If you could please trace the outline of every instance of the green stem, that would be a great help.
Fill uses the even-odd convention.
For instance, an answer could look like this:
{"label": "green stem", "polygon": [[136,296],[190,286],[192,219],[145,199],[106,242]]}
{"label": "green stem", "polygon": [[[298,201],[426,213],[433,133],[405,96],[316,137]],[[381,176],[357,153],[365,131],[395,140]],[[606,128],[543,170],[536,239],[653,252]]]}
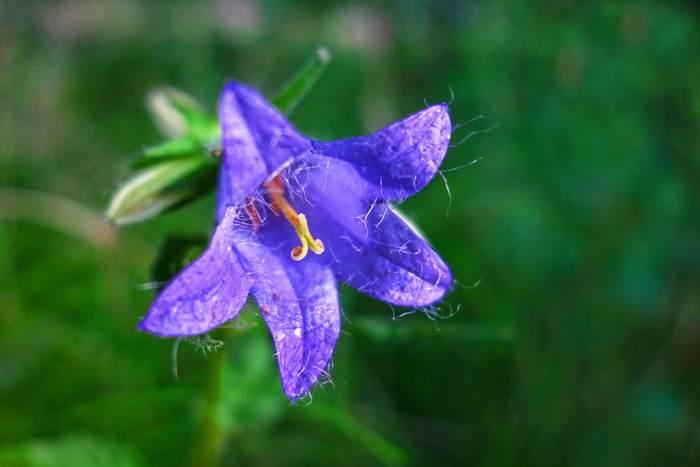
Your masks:
{"label": "green stem", "polygon": [[222,436],[220,422],[219,411],[222,373],[225,367],[227,351],[221,349],[209,355],[205,398],[199,430],[192,466],[215,466],[220,453],[221,441]]}

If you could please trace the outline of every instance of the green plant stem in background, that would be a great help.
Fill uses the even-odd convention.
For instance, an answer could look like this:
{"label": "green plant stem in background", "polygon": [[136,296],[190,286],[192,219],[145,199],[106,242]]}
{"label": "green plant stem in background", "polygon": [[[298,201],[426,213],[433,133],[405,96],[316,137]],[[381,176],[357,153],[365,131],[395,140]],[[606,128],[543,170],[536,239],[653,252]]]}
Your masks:
{"label": "green plant stem in background", "polygon": [[0,186],[0,219],[33,223],[83,240],[102,250],[110,250],[114,248],[115,242],[114,230],[104,222],[100,213],[92,210],[84,205],[58,195],[11,187]]}
{"label": "green plant stem in background", "polygon": [[223,349],[212,353],[208,359],[205,399],[203,403],[200,426],[192,462],[192,466],[210,466],[215,465],[221,449],[221,441],[225,434],[222,431],[221,422],[219,413],[220,407],[222,373],[226,367],[227,352]]}

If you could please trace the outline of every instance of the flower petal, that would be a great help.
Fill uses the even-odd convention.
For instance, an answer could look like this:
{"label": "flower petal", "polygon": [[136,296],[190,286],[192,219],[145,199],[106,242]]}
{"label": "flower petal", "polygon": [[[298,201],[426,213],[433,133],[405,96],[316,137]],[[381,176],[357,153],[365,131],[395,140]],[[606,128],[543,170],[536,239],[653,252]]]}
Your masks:
{"label": "flower petal", "polygon": [[[328,253],[333,256],[334,271],[339,279],[350,284],[358,290],[375,298],[400,306],[426,306],[440,300],[452,286],[452,277],[449,269],[437,253],[423,240],[412,231],[386,204],[377,203],[369,207],[362,218],[355,218],[360,227],[352,230],[341,227],[334,227],[340,231],[333,235],[334,226],[339,225],[330,220],[324,223],[322,235]],[[331,216],[327,213],[326,220]]]}
{"label": "flower petal", "polygon": [[314,153],[350,162],[370,186],[365,199],[400,200],[414,194],[425,186],[434,176],[446,153],[451,135],[451,126],[447,104],[433,106],[410,116],[377,132],[367,136],[329,142],[313,142]]}
{"label": "flower petal", "polygon": [[[417,235],[383,202],[362,200],[358,195],[365,189],[359,175],[349,167],[347,162],[316,156],[289,177],[289,182],[301,187],[289,195],[298,211],[306,215],[311,232],[324,243],[326,250],[321,256],[327,263],[332,265],[338,279],[348,283],[370,296],[401,306],[425,306],[440,300],[453,284],[449,269],[435,251]],[[285,227],[269,225],[269,230],[280,230]]]}
{"label": "flower petal", "polygon": [[219,183],[219,198],[217,202],[217,216],[220,221],[223,217],[226,206],[234,205],[241,201],[268,178],[302,154],[310,149],[311,144],[309,140],[301,136],[277,109],[255,90],[230,79],[225,85],[219,101],[219,112],[224,154],[222,172]]}
{"label": "flower petal", "polygon": [[[237,246],[247,264],[256,274],[256,281],[252,290],[273,337],[284,390],[288,397],[293,401],[307,393],[312,386],[318,382],[330,359],[340,331],[340,310],[336,278],[330,268],[318,257],[307,257],[300,261],[293,261],[289,255],[292,245],[286,243],[273,251],[258,240],[254,233],[247,231],[248,239],[241,238]],[[270,229],[272,238],[280,238],[277,231]],[[283,226],[292,229],[289,225]]]}
{"label": "flower petal", "polygon": [[156,299],[146,316],[139,325],[138,329],[166,337],[198,335],[206,332],[235,317],[246,302],[253,280],[243,269],[231,247],[233,235],[233,226],[236,208],[230,208],[222,222],[217,228],[206,251],[172,280]]}

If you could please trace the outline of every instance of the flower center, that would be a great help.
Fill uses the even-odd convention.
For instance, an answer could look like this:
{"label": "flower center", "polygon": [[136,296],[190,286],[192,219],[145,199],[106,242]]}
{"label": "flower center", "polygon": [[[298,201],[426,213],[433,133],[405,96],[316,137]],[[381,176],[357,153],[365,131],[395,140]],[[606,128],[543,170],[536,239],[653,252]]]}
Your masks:
{"label": "flower center", "polygon": [[297,213],[288,202],[284,196],[284,188],[283,183],[278,176],[270,181],[265,187],[267,189],[272,201],[272,209],[276,214],[280,211],[293,226],[301,242],[301,246],[294,247],[291,252],[291,258],[298,261],[305,258],[310,248],[315,254],[320,254],[324,252],[324,246],[320,239],[314,239],[309,230],[308,223],[306,217],[303,213]]}

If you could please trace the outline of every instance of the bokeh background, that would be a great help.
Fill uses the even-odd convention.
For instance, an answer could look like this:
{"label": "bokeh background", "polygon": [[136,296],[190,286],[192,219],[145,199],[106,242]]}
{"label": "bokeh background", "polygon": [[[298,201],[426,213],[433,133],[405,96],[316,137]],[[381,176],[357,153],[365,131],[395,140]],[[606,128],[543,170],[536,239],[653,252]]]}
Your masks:
{"label": "bokeh background", "polygon": [[[361,2],[254,0],[161,1],[119,0],[1,1],[0,6],[0,465],[86,465],[161,466],[204,465],[214,452],[218,465],[597,465],[700,465],[700,90],[700,11],[693,1],[494,1],[420,0]],[[306,134],[321,141],[366,134],[431,104],[448,101],[456,130],[443,169],[449,192],[440,177],[402,206],[451,266],[458,283],[440,306],[439,317],[393,308],[343,287],[344,327],[334,357],[332,383],[315,389],[312,399],[292,406],[282,393],[269,334],[254,312],[244,312],[247,328],[228,332],[226,345],[215,354],[182,342],[178,354],[179,381],[171,375],[172,342],[134,330],[154,295],[143,287],[165,234],[207,237],[213,226],[213,196],[158,219],[116,230],[101,224],[101,213],[143,148],[162,141],[143,105],[149,89],[165,83],[187,90],[213,112],[224,79],[232,76],[273,96],[321,44],[329,48],[334,61],[290,120]]]}

